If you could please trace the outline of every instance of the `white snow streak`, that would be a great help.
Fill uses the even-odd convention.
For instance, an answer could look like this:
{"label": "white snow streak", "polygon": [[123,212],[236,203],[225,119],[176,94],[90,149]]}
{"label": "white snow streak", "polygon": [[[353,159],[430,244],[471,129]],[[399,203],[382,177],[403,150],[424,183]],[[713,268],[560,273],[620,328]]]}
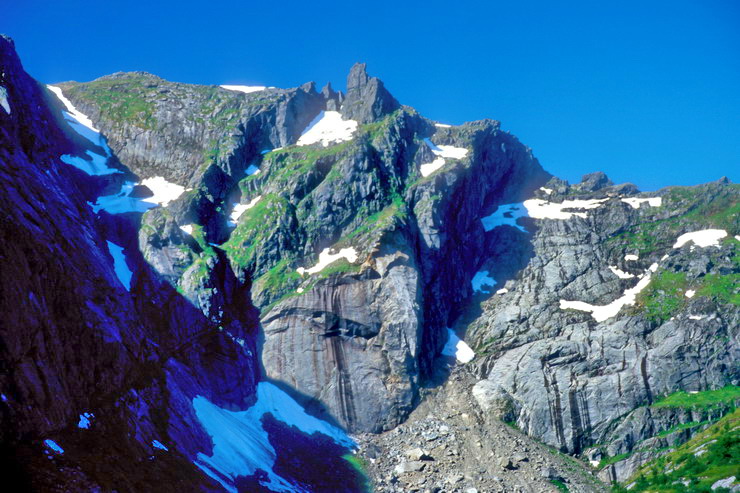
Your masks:
{"label": "white snow streak", "polygon": [[152,446],[159,449],[166,451],[168,451],[168,448],[163,444],[159,441],[155,439],[156,440],[152,440]]}
{"label": "white snow streak", "polygon": [[58,454],[63,454],[64,450],[54,441],[50,439],[45,439],[44,443],[47,447],[53,451]]}
{"label": "white snow streak", "polygon": [[127,265],[125,256],[123,252],[123,248],[110,241],[107,241],[109,251],[114,261],[114,271],[122,284],[127,291],[130,291],[132,272]]}
{"label": "white snow streak", "polygon": [[695,315],[689,315],[689,317],[688,318],[692,320],[701,320],[706,317],[703,316]]}
{"label": "white snow streak", "polygon": [[229,217],[230,217],[229,226],[235,227],[238,220],[245,211],[253,207],[258,203],[262,196],[259,195],[246,204],[235,204],[233,209]]}
{"label": "white snow streak", "polygon": [[420,164],[420,172],[425,178],[444,166],[446,162],[445,158],[458,159],[464,158],[468,153],[468,149],[446,145],[436,145],[428,138],[423,139],[436,157],[432,162]]}
{"label": "white snow streak", "polygon": [[685,297],[690,298],[692,298],[696,293],[696,291],[694,290],[687,290],[685,293]]}
{"label": "white snow streak", "polygon": [[508,293],[508,289],[506,288],[502,288],[498,290],[495,293],[500,295]]}
{"label": "white snow streak", "polygon": [[635,275],[630,273],[625,272],[619,269],[615,266],[609,266],[609,269],[618,277],[622,279],[627,279],[635,277]]}
{"label": "white snow streak", "polygon": [[0,104],[6,112],[6,113],[11,114],[11,110],[7,97],[7,91],[5,87],[1,86],[0,87]]}
{"label": "white snow streak", "polygon": [[306,270],[303,266],[296,269],[300,275],[317,273],[333,262],[341,258],[345,258],[348,262],[353,263],[357,260],[357,253],[355,249],[351,247],[338,250],[340,251],[335,254],[330,253],[332,248],[326,248],[320,253],[318,262],[312,267]]}
{"label": "white snow streak", "polygon": [[566,200],[561,203],[550,202],[542,199],[530,199],[520,203],[504,204],[499,206],[492,214],[481,219],[485,230],[489,231],[499,226],[509,225],[517,228],[524,232],[528,231],[517,223],[517,219],[521,217],[530,217],[536,219],[548,219],[567,220],[574,216],[586,218],[587,212],[569,212],[564,209],[578,209],[587,210],[596,208],[602,205],[607,199],[575,200]]}
{"label": "white snow streak", "polygon": [[674,249],[679,248],[689,242],[693,242],[694,245],[702,248],[712,246],[720,247],[719,240],[727,236],[727,232],[725,230],[713,229],[708,229],[687,233],[679,236],[676,242],[673,246]]}
{"label": "white snow streak", "polygon": [[220,85],[220,87],[228,90],[246,93],[250,93],[262,91],[268,88],[265,86],[258,86],[236,85]]}
{"label": "white snow streak", "polygon": [[451,128],[451,125],[447,124],[437,123],[435,123],[435,126],[441,128]]}
{"label": "white snow streak", "polygon": [[624,260],[627,261],[635,261],[639,260],[639,256],[634,254],[628,254],[624,256]]}
{"label": "white snow streak", "polygon": [[644,198],[633,198],[622,198],[621,201],[626,203],[630,205],[633,209],[639,209],[642,203],[646,202],[652,207],[660,207],[662,204],[662,197]]}
{"label": "white snow streak", "polygon": [[540,191],[541,189],[545,194],[549,195],[553,193],[553,189],[548,188],[544,187],[540,187]]}
{"label": "white snow streak", "polygon": [[192,224],[188,224],[186,225],[180,226],[180,229],[187,234],[192,236],[193,230],[193,226]]}
{"label": "white snow streak", "polygon": [[475,353],[473,351],[465,342],[461,340],[453,330],[447,328],[448,334],[448,338],[447,342],[442,350],[443,355],[455,357],[458,362],[462,363],[466,363],[470,361],[475,357]]}
{"label": "white snow streak", "polygon": [[319,142],[325,147],[332,143],[336,143],[351,140],[354,133],[357,130],[358,122],[353,120],[344,120],[339,112],[335,111],[322,111],[314,119],[304,130],[295,145],[301,146],[314,144]]}
{"label": "white snow streak", "polygon": [[446,162],[444,158],[439,157],[434,159],[431,163],[427,163],[420,165],[420,171],[421,175],[425,177],[430,175],[437,170],[444,166],[445,162]]}

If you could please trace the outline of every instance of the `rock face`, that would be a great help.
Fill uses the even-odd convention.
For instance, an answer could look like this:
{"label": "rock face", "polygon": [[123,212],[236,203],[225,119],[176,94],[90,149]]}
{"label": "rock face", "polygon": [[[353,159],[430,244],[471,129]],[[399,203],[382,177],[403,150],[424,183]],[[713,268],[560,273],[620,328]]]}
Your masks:
{"label": "rock face", "polygon": [[[659,449],[675,445],[728,410],[730,404],[689,411],[659,406],[662,397],[680,390],[703,391],[738,384],[738,187],[726,182],[640,194],[632,184],[615,185],[602,173],[592,173],[573,186],[546,173],[530,150],[491,119],[451,127],[434,123],[401,104],[359,63],[350,69],[346,94],[310,83],[294,89],[267,89],[246,93],[219,87],[171,83],[147,73],[119,73],[86,83],[59,83],[62,93],[105,137],[90,140],[66,123],[61,102],[24,72],[9,40],[0,39],[0,175],[1,235],[0,303],[8,315],[0,328],[2,454],[33,488],[148,490],[363,490],[362,478],[343,457],[352,449],[345,431],[362,435],[368,451],[393,450],[369,471],[387,491],[420,485],[451,490],[511,491],[526,482],[542,491],[564,482],[575,491],[597,491],[604,486],[592,478],[582,481],[557,456],[500,423],[509,422],[534,439],[605,466],[603,479],[624,481]],[[456,369],[442,351],[452,328],[475,352],[472,362]],[[101,206],[103,198],[134,204],[161,194],[162,179],[173,197],[159,206],[112,211]],[[110,168],[108,175],[90,175],[66,163],[70,158],[95,154]],[[413,410],[423,433],[392,448]],[[680,235],[710,229],[723,231],[715,245],[702,234],[680,246]],[[463,437],[470,460],[450,444],[451,432]],[[54,454],[45,439],[55,440],[66,452]],[[76,424],[93,416],[91,433]],[[479,470],[485,460],[493,460],[495,472]],[[512,440],[515,446],[497,450],[500,440]]]}

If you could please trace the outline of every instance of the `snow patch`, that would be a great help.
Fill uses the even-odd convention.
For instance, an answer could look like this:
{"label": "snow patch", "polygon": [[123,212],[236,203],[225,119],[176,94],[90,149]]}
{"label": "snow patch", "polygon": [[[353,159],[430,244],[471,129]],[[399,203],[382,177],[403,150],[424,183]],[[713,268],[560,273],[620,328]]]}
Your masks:
{"label": "snow patch", "polygon": [[633,209],[640,209],[641,204],[646,202],[652,207],[660,207],[662,204],[662,197],[642,198],[636,198],[632,197],[630,198],[622,198],[621,201],[626,203],[630,205]]}
{"label": "snow patch", "polygon": [[448,334],[448,338],[447,342],[442,350],[443,355],[455,357],[458,362],[462,363],[466,363],[470,361],[474,358],[475,354],[471,348],[463,341],[461,340],[453,330],[447,328]]}
{"label": "snow patch", "polygon": [[260,172],[260,169],[256,166],[252,164],[247,167],[245,171],[246,176],[251,176]]}
{"label": "snow patch", "polygon": [[47,85],[47,88],[55,94],[65,107],[67,111],[63,112],[63,116],[76,132],[89,140],[99,146],[101,138],[99,130],[93,124],[88,116],[76,109],[69,99],[64,96],[61,88],[55,86]]}
{"label": "snow patch", "polygon": [[107,241],[109,251],[114,261],[114,270],[118,278],[126,290],[130,292],[132,272],[127,265],[125,256],[123,253],[123,248],[113,242]]}
{"label": "snow patch", "polygon": [[515,227],[526,233],[526,229],[516,223],[517,219],[521,217],[530,217],[536,219],[546,219],[567,220],[574,216],[586,218],[587,212],[569,212],[564,209],[579,209],[590,210],[598,207],[609,199],[573,200],[566,200],[561,203],[550,202],[542,199],[531,199],[520,203],[502,204],[490,215],[481,219],[485,230],[489,231],[499,226],[508,225]]}
{"label": "snow patch", "polygon": [[7,97],[7,91],[5,87],[1,86],[0,87],[0,104],[6,112],[7,114],[11,114],[11,110]]}
{"label": "snow patch", "polygon": [[84,413],[79,415],[79,421],[77,426],[81,429],[89,429],[91,422],[91,418],[94,418],[94,414],[87,412]]}
{"label": "snow patch", "polygon": [[351,247],[339,250],[335,255],[331,253],[332,248],[326,248],[320,253],[318,262],[312,267],[308,269],[301,267],[296,269],[300,275],[317,273],[333,262],[341,258],[345,258],[348,262],[353,263],[357,260],[357,253],[355,249]]}
{"label": "snow patch", "polygon": [[521,217],[528,217],[526,209],[522,203],[514,203],[512,204],[508,204],[500,205],[492,214],[481,219],[485,231],[489,231],[499,226],[508,225],[517,228],[526,233],[528,231],[516,223],[517,219]]}
{"label": "snow patch", "polygon": [[253,207],[258,203],[262,196],[259,195],[246,204],[242,204],[236,203],[229,217],[230,219],[229,226],[236,227],[237,221],[245,211]]}
{"label": "snow patch", "polygon": [[696,291],[694,290],[687,290],[685,293],[685,297],[690,298],[692,298],[696,293]]}
{"label": "snow patch", "polygon": [[451,128],[451,125],[448,124],[436,123],[434,125],[439,128]]}
{"label": "snow patch", "polygon": [[628,273],[621,270],[615,266],[609,266],[609,268],[615,275],[621,279],[628,279],[633,278],[636,276],[634,274]]}
{"label": "snow patch", "polygon": [[508,293],[510,291],[506,288],[502,288],[498,290],[495,293],[500,295]]}
{"label": "snow patch", "polygon": [[329,437],[340,445],[351,448],[356,444],[341,430],[325,422],[307,414],[304,409],[287,394],[271,383],[261,381],[257,387],[257,402],[246,411],[232,411],[218,407],[203,396],[195,396],[192,403],[197,417],[206,432],[211,436],[213,443],[212,456],[198,453],[194,464],[218,482],[229,492],[237,493],[234,481],[239,476],[248,476],[254,474],[258,468],[266,472],[267,478],[262,481],[263,485],[276,492],[294,492],[295,488],[272,470],[277,454],[269,441],[268,434],[262,427],[261,418],[269,412],[274,418],[307,434],[320,433]]}
{"label": "snow patch", "polygon": [[155,203],[165,207],[172,201],[176,199],[186,190],[185,187],[169,182],[164,178],[160,176],[156,176],[154,177],[147,178],[140,182],[152,191],[153,195],[152,197],[146,199],[146,201]]}
{"label": "snow patch", "polygon": [[489,276],[489,271],[484,270],[476,273],[471,281],[473,292],[480,292],[486,294],[490,294],[491,290],[483,286],[487,286],[491,288],[495,288],[496,282],[493,278]]}
{"label": "snow patch", "polygon": [[64,452],[63,448],[59,446],[56,442],[50,439],[45,439],[44,443],[49,449],[58,454],[63,454]]}
{"label": "snow patch", "polygon": [[683,234],[677,238],[677,240],[673,246],[674,249],[679,248],[689,242],[693,242],[695,246],[703,248],[711,246],[720,247],[719,240],[727,236],[727,232],[725,230],[713,229],[707,229]]}
{"label": "snow patch", "polygon": [[111,214],[116,214],[132,212],[137,212],[142,213],[159,205],[153,202],[148,202],[149,199],[142,199],[129,197],[135,185],[134,182],[127,181],[122,185],[121,189],[118,193],[106,196],[102,196],[97,198],[96,204],[90,204],[94,212],[97,213],[102,209]]}
{"label": "snow patch", "polygon": [[636,297],[650,282],[651,278],[650,273],[656,271],[659,264],[653,264],[634,287],[625,290],[622,296],[613,301],[607,305],[602,306],[589,304],[581,301],[574,301],[560,300],[560,309],[573,309],[581,311],[590,312],[592,316],[597,322],[601,322],[617,315],[621,308],[628,305],[634,305]]}
{"label": "snow patch", "polygon": [[155,439],[156,440],[152,440],[152,446],[155,448],[162,449],[160,450],[168,451],[168,448],[163,444],[159,441]]}
{"label": "snow patch", "polygon": [[624,260],[627,261],[635,261],[639,260],[639,256],[637,255],[632,254],[628,254],[624,256]]}
{"label": "snow patch", "polygon": [[67,154],[60,156],[60,160],[65,163],[74,166],[89,175],[105,175],[118,173],[122,173],[122,171],[117,169],[107,167],[108,156],[103,156],[88,150],[86,153],[89,159],[79,156],[73,156]]}
{"label": "snow patch", "polygon": [[358,122],[353,120],[344,120],[339,112],[335,111],[322,111],[314,119],[304,130],[295,145],[302,146],[319,143],[325,147],[332,143],[336,143],[351,140],[354,133],[357,130]]}
{"label": "snow patch", "polygon": [[8,400],[7,396],[5,394],[1,394],[0,397],[0,398],[3,402],[7,402]]}
{"label": "snow patch", "polygon": [[689,315],[689,317],[688,318],[692,320],[701,320],[706,317],[698,315],[697,315]]}
{"label": "snow patch", "polygon": [[545,194],[549,195],[553,193],[553,189],[548,188],[544,187],[540,187],[540,190],[544,192]]}
{"label": "snow patch", "polygon": [[444,158],[437,158],[430,163],[425,163],[420,166],[420,172],[423,177],[428,176],[437,170],[444,166],[445,162],[446,162]]}
{"label": "snow patch", "polygon": [[302,287],[298,287],[300,288],[297,288],[296,292],[299,293],[299,294],[304,292],[304,288]]}
{"label": "snow patch", "polygon": [[193,230],[193,225],[191,224],[186,225],[180,226],[180,229],[187,234],[192,236]]}
{"label": "snow patch", "polygon": [[460,159],[464,158],[468,153],[468,149],[447,145],[436,145],[428,138],[423,139],[435,155],[445,158]]}
{"label": "snow patch", "polygon": [[236,85],[220,85],[221,88],[233,91],[247,93],[260,92],[268,88],[265,86],[258,86]]}

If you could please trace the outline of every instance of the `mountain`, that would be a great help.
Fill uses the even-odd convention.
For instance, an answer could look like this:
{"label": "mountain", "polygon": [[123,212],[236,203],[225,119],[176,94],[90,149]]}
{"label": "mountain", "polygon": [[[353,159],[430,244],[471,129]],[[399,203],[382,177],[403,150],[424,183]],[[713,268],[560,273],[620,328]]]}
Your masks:
{"label": "mountain", "polygon": [[592,173],[573,186],[547,173],[528,148],[490,119],[452,126],[435,123],[399,101],[360,63],[351,68],[345,93],[310,83],[294,89],[176,84],[144,72],[118,73],[85,83],[39,84],[24,72],[10,38],[0,38],[0,199],[3,209],[0,302],[6,314],[0,327],[2,462],[22,490],[47,491],[516,491],[604,491],[613,480],[625,484],[644,467],[732,411],[739,401],[738,330],[740,323],[740,187],[727,181],[642,193],[632,184],[615,185],[602,173]]}

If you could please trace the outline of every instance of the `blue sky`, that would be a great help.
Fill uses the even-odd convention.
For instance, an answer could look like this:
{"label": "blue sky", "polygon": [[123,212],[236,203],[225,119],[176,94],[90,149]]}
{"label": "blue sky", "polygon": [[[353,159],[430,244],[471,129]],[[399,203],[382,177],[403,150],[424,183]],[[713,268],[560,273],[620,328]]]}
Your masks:
{"label": "blue sky", "polygon": [[291,87],[310,80],[343,88],[349,67],[356,61],[367,61],[370,74],[379,76],[401,102],[415,107],[424,115],[448,124],[493,117],[530,147],[547,170],[574,183],[585,173],[602,169],[616,182],[631,181],[646,191],[673,184],[688,185],[714,180],[723,175],[740,181],[740,3],[732,0],[587,2],[483,1],[426,2],[406,1],[343,2],[243,1],[198,2],[194,0],[134,2],[47,1],[25,0],[5,4],[0,29],[14,38],[27,71],[43,82],[70,80],[86,81],[115,71],[146,70],[170,80],[206,84],[241,83]]}

